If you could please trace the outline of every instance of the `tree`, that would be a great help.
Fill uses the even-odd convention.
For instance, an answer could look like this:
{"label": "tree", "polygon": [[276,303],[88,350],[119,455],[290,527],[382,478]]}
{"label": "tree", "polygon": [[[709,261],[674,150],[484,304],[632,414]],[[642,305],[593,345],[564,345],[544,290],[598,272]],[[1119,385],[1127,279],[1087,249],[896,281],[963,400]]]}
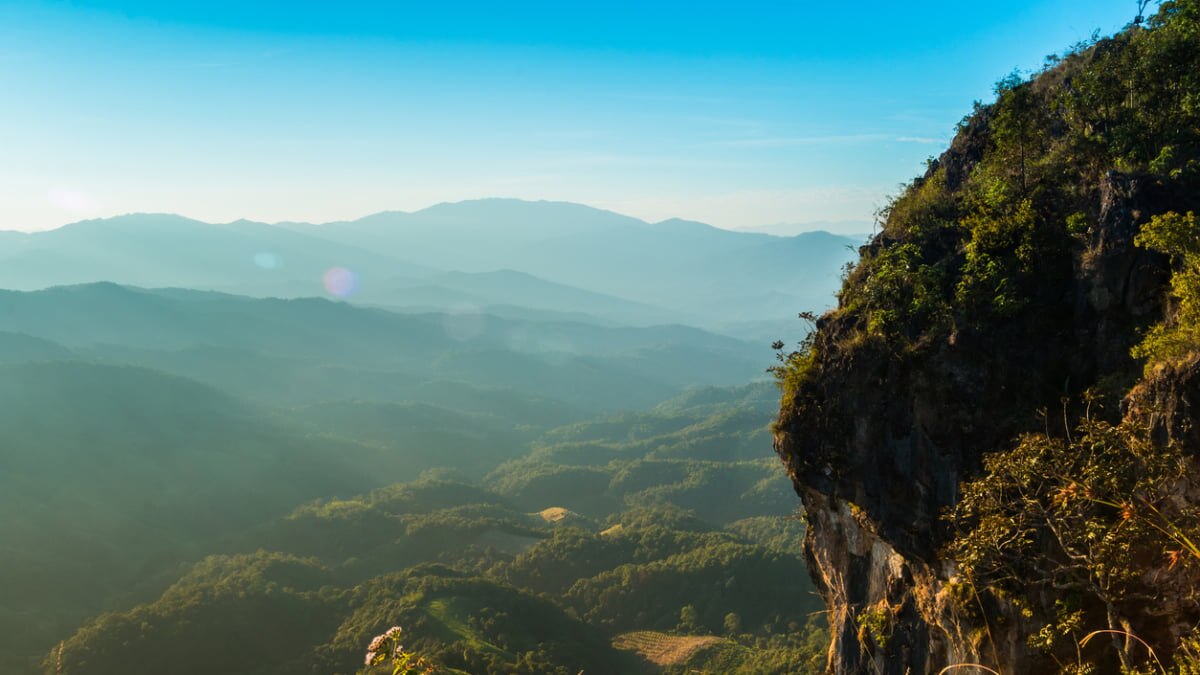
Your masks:
{"label": "tree", "polygon": [[1171,257],[1177,268],[1171,278],[1171,298],[1174,305],[1173,310],[1165,320],[1151,328],[1141,343],[1132,350],[1133,357],[1148,358],[1147,370],[1159,362],[1176,360],[1191,355],[1200,349],[1200,225],[1194,212],[1183,215],[1173,212],[1154,216],[1135,238],[1135,245],[1167,254]]}
{"label": "tree", "polygon": [[741,620],[738,614],[731,612],[724,616],[724,627],[727,634],[731,635],[735,635],[741,632]]}
{"label": "tree", "polygon": [[681,630],[693,630],[698,627],[699,615],[697,610],[694,605],[688,604],[681,608],[680,615],[680,621],[679,626]]}

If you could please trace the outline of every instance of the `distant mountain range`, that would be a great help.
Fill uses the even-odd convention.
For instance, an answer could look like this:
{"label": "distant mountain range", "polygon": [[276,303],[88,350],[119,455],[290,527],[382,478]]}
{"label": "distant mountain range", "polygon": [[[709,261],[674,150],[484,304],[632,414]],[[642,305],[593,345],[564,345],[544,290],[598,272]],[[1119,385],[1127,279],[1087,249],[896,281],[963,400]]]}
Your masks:
{"label": "distant mountain range", "polygon": [[[90,616],[150,600],[178,576],[182,564],[241,543],[257,550],[259,528],[310,500],[359,493],[436,469],[478,481],[499,465],[525,455],[543,431],[604,414],[648,408],[695,387],[742,384],[763,375],[772,354],[766,346],[682,325],[634,326],[567,320],[565,314],[507,318],[485,313],[398,312],[320,298],[256,298],[181,288],[149,290],[103,282],[29,291],[0,291],[0,542],[0,580],[0,607],[0,672],[27,672],[35,657]],[[516,272],[434,274],[430,279],[475,297],[493,292],[486,282],[528,290],[529,295],[561,293],[565,302],[581,297],[597,308],[639,305],[528,278]],[[678,441],[680,451],[720,440],[719,452],[766,451],[763,414],[717,439],[704,428]],[[389,557],[381,571],[416,564]],[[545,476],[522,494],[560,483]],[[579,499],[612,503],[603,493]],[[701,423],[691,418],[672,429]],[[736,500],[748,487],[729,492]]]}
{"label": "distant mountain range", "polygon": [[736,384],[761,375],[771,353],[765,346],[681,325],[634,327],[575,322],[504,318],[483,314],[398,313],[319,299],[257,299],[211,292],[176,289],[148,291],[105,282],[30,292],[0,291],[0,362],[76,358],[144,366],[188,377],[252,399],[291,405],[342,399],[413,400],[423,388],[441,382],[473,387],[505,387],[509,399],[550,396],[564,404],[588,411],[648,405],[699,384]]}
{"label": "distant mountain range", "polygon": [[787,222],[742,228],[738,231],[763,233],[781,237],[794,236],[816,231],[825,231],[838,233],[864,242],[873,230],[878,227],[874,222],[858,220],[843,220],[839,221],[821,221]]}
{"label": "distant mountain range", "polygon": [[216,225],[168,214],[139,214],[79,222],[41,233],[0,232],[0,288],[26,290],[102,281],[140,286],[199,288],[262,297],[338,296],[357,303],[403,309],[527,316],[530,311],[573,315],[574,319],[640,325],[685,323],[761,340],[795,329],[795,313],[830,306],[842,266],[853,257],[859,239],[816,231],[791,237],[723,230],[697,222],[674,220],[653,223],[577,204],[488,199],[438,205],[414,213],[384,212],[353,221],[322,224],[235,222]]}
{"label": "distant mountain range", "polygon": [[[783,625],[808,613],[807,586],[786,598],[756,599],[797,565],[728,526],[790,513],[793,499],[771,454],[767,425],[776,395],[765,369],[774,362],[768,339],[800,336],[795,311],[828,304],[849,240],[820,232],[789,238],[730,232],[683,220],[653,224],[578,205],[488,200],[323,225],[238,222],[215,225],[171,215],[137,215],[77,223],[43,234],[0,232],[0,290],[0,335],[0,563],[0,672],[43,672],[39,659],[58,643],[64,672],[158,672],[179,640],[156,630],[183,631],[196,656],[181,657],[196,672],[247,671],[228,635],[246,636],[282,674],[340,631],[345,597],[367,579],[425,562],[506,565],[543,538],[554,546],[513,579],[562,578],[560,587],[523,582],[533,591],[561,596],[580,579],[580,598],[536,608],[489,598],[487,609],[507,608],[504,632],[540,647],[552,632],[518,623],[541,614],[562,625],[571,609],[576,633],[559,640],[572,651],[559,660],[605,672],[639,672],[576,654],[587,639],[608,650],[612,630],[670,629],[699,588],[704,619],[716,627],[732,611],[754,625]],[[203,555],[264,550],[328,557],[328,589],[310,597],[320,614],[303,614],[270,580],[260,597],[244,592],[241,566],[217,567],[170,586]],[[518,594],[501,567],[487,579],[479,566],[466,587],[432,601],[452,603],[466,639],[475,640],[484,614],[475,592]],[[297,627],[287,648],[264,648],[257,624]],[[576,513],[562,545],[577,554],[563,558],[545,509]],[[410,492],[382,486],[419,479],[432,497],[419,503],[374,496]],[[440,615],[419,604],[395,621],[416,635]],[[664,519],[681,508],[714,522],[695,532],[690,517],[663,531]],[[332,651],[339,663],[361,663],[358,637]],[[643,565],[647,584],[622,593],[629,564]],[[250,619],[263,599],[283,602],[268,620]],[[663,550],[646,559],[639,521]],[[267,552],[244,559],[251,569],[283,560]],[[463,487],[444,478],[492,483],[500,492]],[[625,512],[619,532],[601,522]],[[199,593],[176,605],[183,587]],[[652,617],[634,605],[663,607]],[[628,536],[628,553],[610,555]]]}

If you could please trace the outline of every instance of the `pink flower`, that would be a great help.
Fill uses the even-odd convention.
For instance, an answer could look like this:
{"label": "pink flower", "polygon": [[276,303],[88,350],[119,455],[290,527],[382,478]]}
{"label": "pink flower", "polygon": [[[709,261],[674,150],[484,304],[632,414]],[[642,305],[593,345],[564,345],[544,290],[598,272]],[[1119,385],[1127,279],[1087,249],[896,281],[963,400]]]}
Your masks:
{"label": "pink flower", "polygon": [[377,655],[376,651],[368,651],[365,658],[365,665],[369,666],[373,665],[373,663]]}

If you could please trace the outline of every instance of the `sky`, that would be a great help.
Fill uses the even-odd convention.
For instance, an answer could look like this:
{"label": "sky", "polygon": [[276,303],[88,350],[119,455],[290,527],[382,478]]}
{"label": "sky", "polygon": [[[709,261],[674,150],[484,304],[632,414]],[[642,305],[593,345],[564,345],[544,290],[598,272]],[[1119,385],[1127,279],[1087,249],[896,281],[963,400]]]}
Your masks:
{"label": "sky", "polygon": [[739,1],[388,2],[16,2],[0,2],[0,229],[44,230],[82,219],[136,212],[173,212],[212,222],[237,220],[329,222],[387,210],[417,210],[439,202],[491,197],[574,201],[654,221],[679,216],[729,229],[800,222],[858,234],[889,197],[947,145],[958,121],[1007,73],[1039,69],[1046,57],[1099,32],[1108,35],[1133,20],[1134,0],[1042,0],[818,3]]}

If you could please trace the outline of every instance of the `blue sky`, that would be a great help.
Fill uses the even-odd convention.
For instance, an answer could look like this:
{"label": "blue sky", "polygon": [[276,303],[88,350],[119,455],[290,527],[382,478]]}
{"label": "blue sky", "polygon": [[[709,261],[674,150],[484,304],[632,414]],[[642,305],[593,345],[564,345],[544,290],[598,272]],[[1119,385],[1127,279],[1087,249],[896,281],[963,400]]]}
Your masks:
{"label": "blue sky", "polygon": [[1001,3],[925,2],[515,2],[505,3],[4,2],[0,4],[0,229],[45,229],[84,218],[140,211],[171,211],[206,220],[338,220],[389,209],[415,210],[442,201],[498,196],[582,202],[652,220],[678,216],[733,228],[789,222],[864,221],[948,142],[956,122],[1009,71],[1037,69],[1043,58],[1099,31],[1108,35],[1133,19],[1133,0],[1014,0]]}

